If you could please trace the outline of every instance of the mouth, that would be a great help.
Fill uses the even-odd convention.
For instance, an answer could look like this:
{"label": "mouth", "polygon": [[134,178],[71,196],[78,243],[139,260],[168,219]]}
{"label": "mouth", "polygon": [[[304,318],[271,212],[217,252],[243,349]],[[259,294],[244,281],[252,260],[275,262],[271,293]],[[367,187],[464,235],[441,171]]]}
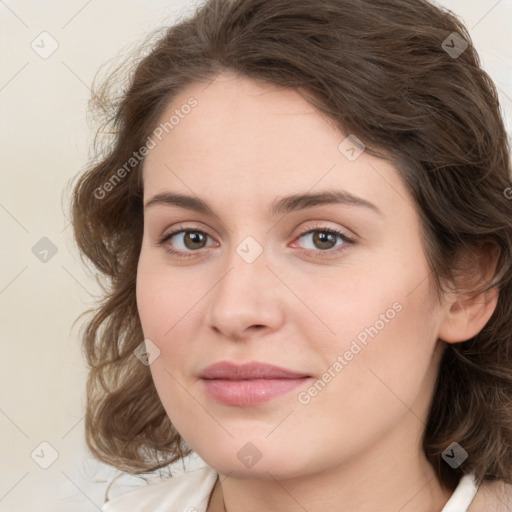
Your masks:
{"label": "mouth", "polygon": [[240,364],[222,361],[209,366],[202,371],[199,376],[207,394],[216,401],[226,405],[237,406],[251,406],[267,402],[279,396],[289,392],[306,382],[311,376],[307,374],[264,363],[255,362]]}

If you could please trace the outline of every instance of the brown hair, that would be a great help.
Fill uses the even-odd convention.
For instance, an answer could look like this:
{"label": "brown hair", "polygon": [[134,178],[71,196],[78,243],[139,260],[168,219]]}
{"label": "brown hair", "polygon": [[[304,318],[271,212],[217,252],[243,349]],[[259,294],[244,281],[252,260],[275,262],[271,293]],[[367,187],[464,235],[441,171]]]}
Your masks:
{"label": "brown hair", "polygon": [[[156,43],[143,47],[147,54],[135,60],[123,92],[115,96],[123,67],[110,75],[94,98],[106,121],[99,131],[113,135],[75,185],[71,204],[74,233],[80,251],[108,281],[103,299],[84,329],[83,346],[90,370],[87,386],[86,438],[89,449],[101,460],[129,473],[140,474],[161,468],[189,453],[167,416],[157,394],[148,368],[133,355],[143,336],[136,305],[135,282],[143,228],[141,159],[125,164],[144,145],[169,102],[190,83],[210,81],[223,70],[299,91],[345,134],[353,134],[363,141],[370,153],[392,161],[413,196],[420,217],[425,251],[441,297],[444,281],[457,284],[471,267],[477,276],[482,271],[475,256],[470,267],[460,267],[461,255],[476,254],[474,248],[494,247],[499,253],[496,268],[484,283],[473,283],[475,293],[499,287],[498,304],[490,320],[475,337],[462,343],[446,345],[423,439],[423,449],[443,484],[453,489],[463,474],[474,472],[478,482],[500,479],[512,483],[512,200],[506,198],[510,185],[510,152],[495,86],[482,68],[465,26],[453,14],[422,0],[209,0],[192,15],[160,33]],[[456,440],[470,455],[456,470],[442,460],[442,452]]]}

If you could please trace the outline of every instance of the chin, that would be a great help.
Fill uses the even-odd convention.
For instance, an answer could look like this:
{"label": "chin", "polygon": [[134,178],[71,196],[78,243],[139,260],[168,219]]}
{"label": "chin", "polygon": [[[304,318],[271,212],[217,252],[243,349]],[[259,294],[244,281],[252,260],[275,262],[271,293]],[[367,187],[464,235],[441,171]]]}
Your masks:
{"label": "chin", "polygon": [[219,473],[233,478],[267,480],[284,480],[303,476],[312,472],[316,467],[313,461],[298,461],[297,452],[287,453],[278,450],[278,447],[269,445],[258,448],[247,443],[240,446],[235,442],[236,446],[223,447],[217,451],[212,451],[211,446],[203,450],[194,450],[209,466]]}

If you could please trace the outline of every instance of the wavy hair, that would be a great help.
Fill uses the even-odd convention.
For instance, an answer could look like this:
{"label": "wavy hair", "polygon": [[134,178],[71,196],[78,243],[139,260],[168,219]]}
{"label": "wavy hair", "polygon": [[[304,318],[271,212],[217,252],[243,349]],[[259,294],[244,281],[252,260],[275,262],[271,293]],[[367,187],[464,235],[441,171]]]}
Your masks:
{"label": "wavy hair", "polygon": [[[167,417],[154,386],[150,372],[133,354],[144,338],[136,305],[135,282],[143,230],[142,187],[143,148],[167,105],[190,84],[211,81],[221,72],[228,69],[240,75],[297,90],[343,133],[355,134],[372,154],[393,162],[412,195],[420,218],[424,250],[441,298],[446,283],[478,294],[498,287],[500,295],[492,317],[476,336],[462,343],[448,344],[442,358],[423,439],[423,450],[444,485],[454,489],[462,475],[473,471],[478,482],[497,479],[512,483],[512,197],[510,174],[510,149],[495,85],[482,67],[464,23],[451,12],[421,0],[208,0],[179,22],[156,32],[156,38],[141,45],[141,53],[115,69],[95,89],[91,104],[102,120],[95,146],[96,154],[73,186],[71,203],[74,234],[82,259],[91,261],[102,280],[103,295],[80,336],[88,367],[86,419],[86,442],[95,457],[125,472],[140,474],[162,468],[191,452]],[[442,452],[455,440],[470,456],[455,470],[442,460]],[[485,274],[474,248],[498,253],[496,266],[486,280],[476,278]]]}

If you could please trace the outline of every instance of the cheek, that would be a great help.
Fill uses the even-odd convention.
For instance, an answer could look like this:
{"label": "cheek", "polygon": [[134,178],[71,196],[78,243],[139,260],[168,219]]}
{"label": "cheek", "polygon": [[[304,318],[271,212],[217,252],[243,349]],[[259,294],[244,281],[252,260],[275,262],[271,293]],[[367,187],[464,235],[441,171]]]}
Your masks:
{"label": "cheek", "polygon": [[180,271],[175,269],[164,269],[150,258],[141,253],[137,275],[136,294],[138,311],[145,339],[150,339],[160,350],[159,356],[151,363],[150,369],[157,393],[167,414],[174,426],[180,430],[188,431],[181,423],[186,423],[191,400],[190,394],[184,389],[182,372],[190,356],[190,340],[183,334],[187,330],[188,312],[197,299],[193,291]]}
{"label": "cheek", "polygon": [[[158,261],[158,256],[142,253],[139,261],[136,290],[137,306],[144,337],[151,340],[159,349],[159,356],[150,366],[155,386],[165,407],[176,408],[176,404],[190,402],[190,396],[181,396],[183,390],[181,386],[190,387],[189,378],[194,360],[192,355],[205,352],[200,346],[201,339],[197,334],[197,323],[203,317],[202,308],[205,290],[197,284],[191,285],[192,276],[188,268],[180,267],[171,268]],[[171,415],[171,409],[166,411]]]}
{"label": "cheek", "polygon": [[421,280],[430,273],[427,268],[407,268],[407,262],[395,259],[386,263],[385,258],[378,258],[380,265],[376,261],[368,262],[364,266],[351,268],[340,268],[339,272],[308,279],[298,275],[292,280],[294,292],[300,297],[304,297],[310,311],[306,311],[301,303],[296,305],[301,314],[290,312],[292,320],[299,323],[301,332],[315,342],[316,348],[328,354],[336,350],[338,354],[350,349],[352,341],[357,340],[362,347],[369,346],[377,339],[388,338],[388,345],[398,346],[408,338],[425,335],[424,323],[431,323],[427,305],[432,301],[427,282]]}
{"label": "cheek", "polygon": [[430,270],[419,245],[397,251],[379,254],[374,260],[358,268],[341,270],[339,276],[333,275],[329,283],[315,280],[315,287],[309,281],[304,283],[300,293],[307,294],[308,302],[329,330],[323,329],[316,337],[307,318],[302,319],[301,330],[310,340],[314,340],[314,352],[322,355],[322,364],[328,369],[343,356],[343,369],[337,364],[339,375],[345,374],[345,378],[337,380],[345,390],[349,388],[353,396],[360,396],[368,385],[383,386],[377,376],[393,389],[405,388],[411,399],[418,390],[432,360],[432,354],[436,347],[439,318],[437,309],[433,305],[435,301],[434,286]]}
{"label": "cheek", "polygon": [[328,322],[334,327],[337,336],[314,343],[311,360],[322,353],[323,372],[314,383],[297,397],[300,404],[296,410],[297,418],[317,426],[321,418],[322,434],[326,440],[332,440],[331,450],[341,453],[353,453],[378,440],[405,418],[417,421],[415,417],[423,417],[431,395],[431,385],[434,381],[435,361],[432,356],[436,346],[435,321],[425,313],[425,304],[429,297],[427,283],[422,284],[411,295],[406,282],[387,282],[388,288],[377,289],[377,284],[383,284],[374,281],[374,294],[360,292],[350,304],[342,303],[337,309],[330,305]]}
{"label": "cheek", "polygon": [[360,291],[356,293],[351,304],[342,303],[339,311],[331,311],[331,318],[337,334],[335,346],[325,350],[331,365],[341,355],[343,359],[343,366],[328,393],[323,404],[318,404],[321,409],[336,400],[343,400],[345,412],[351,411],[360,428],[363,418],[371,419],[373,414],[380,415],[383,422],[391,422],[407,409],[404,404],[417,410],[418,415],[428,396],[433,368],[433,354],[437,346],[437,316],[434,308],[429,314],[429,307],[433,299],[428,279],[418,285],[418,279],[402,271],[395,279],[385,274],[367,281],[367,288],[363,279],[359,281]]}
{"label": "cheek", "polygon": [[187,273],[178,268],[174,269],[166,268],[153,257],[147,256],[143,251],[140,258],[137,272],[136,293],[138,311],[145,337],[162,341],[169,337],[178,328],[190,309],[194,302],[196,302],[194,288],[190,286],[190,280]]}

